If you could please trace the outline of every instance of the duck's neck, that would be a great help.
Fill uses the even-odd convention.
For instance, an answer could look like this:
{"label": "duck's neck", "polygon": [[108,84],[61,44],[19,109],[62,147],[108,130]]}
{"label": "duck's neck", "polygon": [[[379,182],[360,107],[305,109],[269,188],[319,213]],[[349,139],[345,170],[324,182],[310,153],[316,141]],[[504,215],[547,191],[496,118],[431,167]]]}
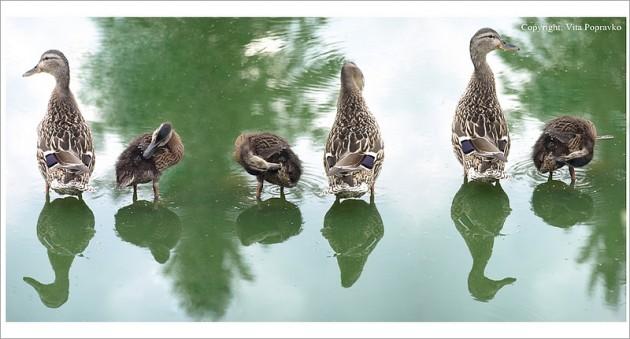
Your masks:
{"label": "duck's neck", "polygon": [[70,78],[70,73],[68,69],[65,69],[56,74],[54,74],[54,76],[56,80],[56,84],[55,91],[61,94],[69,94],[70,92],[69,86]]}
{"label": "duck's neck", "polygon": [[496,93],[494,75],[491,69],[486,60],[486,54],[477,53],[471,52],[471,59],[474,66],[474,70],[473,77],[471,81],[482,91],[487,92]]}
{"label": "duck's neck", "polygon": [[364,99],[360,90],[356,89],[349,89],[342,87],[339,96],[338,101],[338,105],[337,119],[342,119],[347,116],[350,118],[362,113],[367,113],[366,105]]}

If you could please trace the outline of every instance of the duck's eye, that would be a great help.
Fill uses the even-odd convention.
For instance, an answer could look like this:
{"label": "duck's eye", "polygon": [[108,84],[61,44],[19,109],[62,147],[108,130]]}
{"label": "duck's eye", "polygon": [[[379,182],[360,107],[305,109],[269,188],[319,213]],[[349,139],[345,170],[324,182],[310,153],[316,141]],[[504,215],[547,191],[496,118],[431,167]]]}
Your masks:
{"label": "duck's eye", "polygon": [[47,60],[52,59],[49,57],[44,57],[43,59],[44,61]]}

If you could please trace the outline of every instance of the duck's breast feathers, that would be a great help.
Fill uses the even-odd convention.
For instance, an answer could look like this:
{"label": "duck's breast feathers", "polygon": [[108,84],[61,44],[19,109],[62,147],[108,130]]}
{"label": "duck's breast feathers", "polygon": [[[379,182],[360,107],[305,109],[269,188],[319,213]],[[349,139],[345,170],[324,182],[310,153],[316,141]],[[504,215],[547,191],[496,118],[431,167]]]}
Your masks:
{"label": "duck's breast feathers", "polygon": [[184,153],[184,146],[178,134],[173,130],[171,138],[167,144],[158,148],[157,150],[151,158],[154,162],[156,167],[160,172],[179,163],[183,159]]}

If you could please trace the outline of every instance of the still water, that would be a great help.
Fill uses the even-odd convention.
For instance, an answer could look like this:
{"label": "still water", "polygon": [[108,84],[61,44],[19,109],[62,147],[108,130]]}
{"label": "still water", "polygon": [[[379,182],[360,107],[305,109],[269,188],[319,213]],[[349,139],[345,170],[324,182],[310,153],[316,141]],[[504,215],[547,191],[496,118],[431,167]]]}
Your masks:
{"label": "still water", "polygon": [[[2,126],[7,163],[6,265],[7,321],[597,321],[625,319],[626,280],[626,118],[625,19],[513,19],[225,18],[174,18],[24,19],[8,20],[6,126]],[[450,126],[456,105],[472,72],[467,45],[474,31],[489,25],[522,49],[517,55],[495,52],[489,56],[512,137],[508,179],[496,187],[473,183],[466,186],[450,146]],[[42,181],[35,164],[36,125],[43,116],[54,80],[46,74],[23,79],[20,75],[36,63],[42,52],[53,47],[63,51],[70,60],[73,91],[94,132],[97,165],[92,182],[98,191],[84,195],[84,202],[54,194],[46,205]],[[387,155],[372,205],[368,199],[337,202],[328,194],[321,161],[326,137],[334,118],[340,67],[344,60],[356,61],[366,77],[365,98],[381,127]],[[150,184],[139,189],[140,201],[133,203],[130,190],[115,190],[114,162],[126,143],[136,135],[152,130],[168,119],[186,143],[186,158],[161,178],[162,205],[154,209]],[[578,173],[578,183],[572,188],[565,168],[550,183],[535,171],[528,154],[545,121],[565,113],[593,119],[600,133],[615,137],[598,143],[594,160]],[[266,184],[261,203],[254,201],[256,181],[231,160],[233,140],[243,130],[271,131],[287,137],[303,161],[305,172],[297,188],[287,190],[286,201],[279,199],[278,189]],[[520,29],[523,23],[621,24],[618,32],[567,31],[535,32]]]}

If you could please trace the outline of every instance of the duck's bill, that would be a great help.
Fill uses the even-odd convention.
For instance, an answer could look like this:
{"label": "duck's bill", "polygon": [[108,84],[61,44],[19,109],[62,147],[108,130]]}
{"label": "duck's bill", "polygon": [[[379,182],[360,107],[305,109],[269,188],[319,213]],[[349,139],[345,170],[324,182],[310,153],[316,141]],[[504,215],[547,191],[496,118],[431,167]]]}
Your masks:
{"label": "duck's bill", "polygon": [[27,77],[37,73],[41,72],[37,65],[30,70],[26,72],[21,76],[26,77]]}
{"label": "duck's bill", "polygon": [[500,47],[502,50],[511,52],[515,52],[520,50],[517,46],[504,42],[503,41]]}
{"label": "duck's bill", "polygon": [[143,153],[143,158],[146,159],[150,158],[155,153],[157,144],[155,142],[151,142],[144,152]]}

